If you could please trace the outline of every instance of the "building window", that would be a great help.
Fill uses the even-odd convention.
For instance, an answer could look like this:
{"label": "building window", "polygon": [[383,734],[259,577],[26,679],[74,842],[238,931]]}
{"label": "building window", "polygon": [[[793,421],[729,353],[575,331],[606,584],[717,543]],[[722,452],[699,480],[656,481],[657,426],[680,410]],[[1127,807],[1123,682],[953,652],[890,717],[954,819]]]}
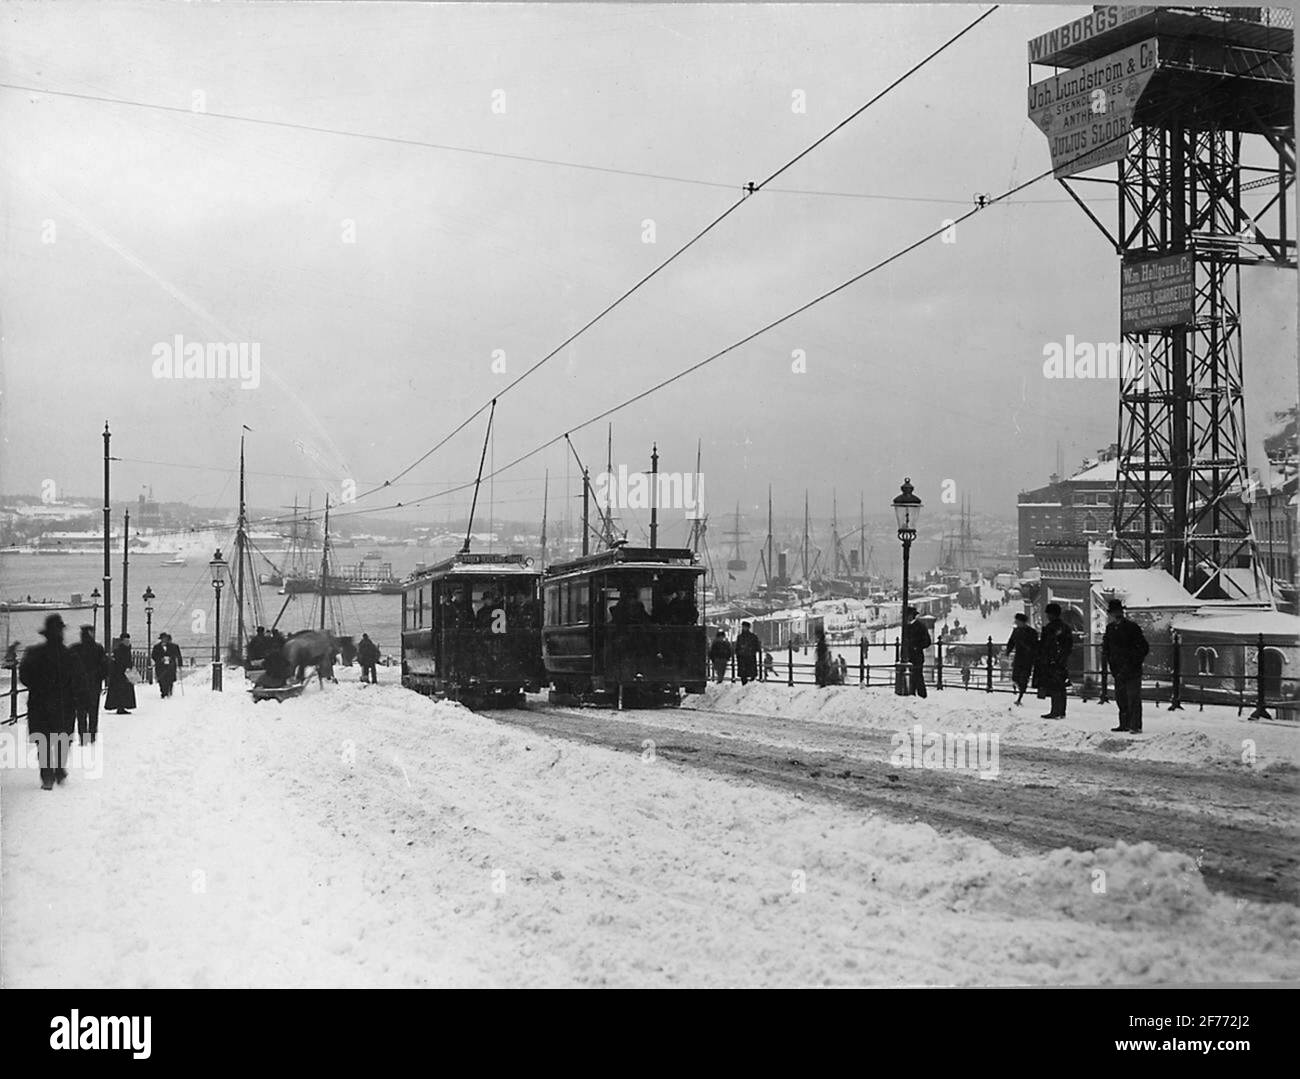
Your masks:
{"label": "building window", "polygon": [[1084,516],[1083,530],[1085,534],[1096,533],[1098,530],[1096,515],[1089,513]]}
{"label": "building window", "polygon": [[1198,675],[1214,675],[1217,659],[1217,650],[1207,647],[1198,647],[1196,651]]}

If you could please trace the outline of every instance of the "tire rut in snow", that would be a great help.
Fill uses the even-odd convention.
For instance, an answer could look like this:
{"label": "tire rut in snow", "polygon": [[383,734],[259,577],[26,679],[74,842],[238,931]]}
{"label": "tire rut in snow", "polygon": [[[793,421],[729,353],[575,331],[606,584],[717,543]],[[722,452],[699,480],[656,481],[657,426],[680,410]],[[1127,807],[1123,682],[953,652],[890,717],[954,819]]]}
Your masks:
{"label": "tire rut in snow", "polygon": [[[646,739],[654,741],[656,754],[674,763],[727,774],[856,809],[978,837],[1011,854],[1044,852],[1064,847],[1082,850],[1143,841],[1196,858],[1207,886],[1233,896],[1267,902],[1300,902],[1300,830],[1239,809],[1245,798],[1257,802],[1265,791],[1270,799],[1294,805],[1300,784],[1292,775],[1261,776],[1233,769],[1130,760],[1034,747],[1001,747],[1002,777],[983,781],[971,772],[896,768],[888,763],[892,732],[820,726],[841,742],[847,734],[880,759],[758,741],[741,736],[746,721],[776,719],[709,712],[729,723],[727,737],[629,718],[628,713],[535,706],[527,710],[483,713],[486,718],[570,740],[639,754]],[[1008,766],[1033,765],[1032,781],[1017,783],[1005,777]],[[673,720],[677,713],[650,713]]]}

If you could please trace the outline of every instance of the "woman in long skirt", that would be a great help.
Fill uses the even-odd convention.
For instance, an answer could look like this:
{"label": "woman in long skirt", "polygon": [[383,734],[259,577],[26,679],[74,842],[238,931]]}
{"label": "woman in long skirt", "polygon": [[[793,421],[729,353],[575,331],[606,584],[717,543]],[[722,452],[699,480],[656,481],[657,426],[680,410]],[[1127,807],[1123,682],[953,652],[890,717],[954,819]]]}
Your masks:
{"label": "woman in long skirt", "polygon": [[124,633],[113,648],[109,679],[105,701],[105,710],[115,710],[116,714],[126,714],[136,706],[135,688],[127,673],[134,669],[129,633]]}

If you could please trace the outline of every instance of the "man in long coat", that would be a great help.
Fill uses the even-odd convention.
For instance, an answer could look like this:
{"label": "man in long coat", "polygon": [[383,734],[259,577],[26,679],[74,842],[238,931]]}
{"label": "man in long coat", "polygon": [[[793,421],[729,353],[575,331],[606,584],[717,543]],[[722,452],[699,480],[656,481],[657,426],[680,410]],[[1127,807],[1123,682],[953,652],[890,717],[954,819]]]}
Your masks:
{"label": "man in long coat", "polygon": [[93,625],[82,625],[80,629],[80,641],[69,649],[76,656],[82,667],[87,683],[87,693],[81,705],[77,708],[76,721],[79,740],[82,744],[95,742],[97,737],[100,697],[108,674],[109,666],[105,650],[95,639]]}
{"label": "man in long coat", "polygon": [[1028,616],[1018,612],[1015,616],[1015,626],[1006,645],[1006,652],[1013,655],[1012,680],[1017,690],[1017,696],[1014,703],[1020,705],[1033,671],[1038,647],[1038,632],[1029,624]]}
{"label": "man in long coat", "polygon": [[761,649],[761,644],[757,635],[752,632],[750,622],[744,621],[734,644],[737,673],[743,685],[758,678],[758,654]]}
{"label": "man in long coat", "polygon": [[1066,690],[1068,679],[1068,658],[1073,648],[1074,634],[1062,619],[1060,604],[1053,602],[1047,604],[1044,610],[1047,620],[1040,635],[1038,657],[1038,696],[1051,698],[1049,712],[1040,718],[1063,719],[1066,714]]}
{"label": "man in long coat", "polygon": [[1103,650],[1108,667],[1114,679],[1115,695],[1119,717],[1115,732],[1142,733],[1142,665],[1149,652],[1149,645],[1140,627],[1125,616],[1123,602],[1116,598],[1110,600],[1108,606],[1108,624],[1103,637]]}
{"label": "man in long coat", "polygon": [[51,790],[56,782],[62,783],[67,775],[65,767],[75,726],[78,707],[84,704],[87,688],[86,677],[79,660],[63,643],[64,623],[60,615],[50,614],[41,633],[46,643],[31,646],[25,652],[20,665],[19,679],[29,690],[27,710],[29,737],[37,743],[42,790]]}
{"label": "man in long coat", "polygon": [[127,675],[127,671],[134,669],[134,664],[129,633],[123,633],[113,648],[108,686],[104,705],[105,709],[113,709],[118,714],[125,714],[137,707],[134,684]]}

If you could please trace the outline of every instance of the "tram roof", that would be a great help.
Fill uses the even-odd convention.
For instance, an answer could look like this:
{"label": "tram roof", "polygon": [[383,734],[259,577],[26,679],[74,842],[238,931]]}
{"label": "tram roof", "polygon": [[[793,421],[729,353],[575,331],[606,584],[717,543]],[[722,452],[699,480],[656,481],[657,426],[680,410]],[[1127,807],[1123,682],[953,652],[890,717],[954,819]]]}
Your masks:
{"label": "tram roof", "polygon": [[411,575],[406,580],[411,583],[450,576],[538,576],[540,572],[533,564],[532,559],[522,554],[460,552],[448,558]]}
{"label": "tram roof", "polygon": [[619,546],[548,566],[543,575],[548,578],[606,568],[630,568],[659,569],[670,568],[703,570],[703,566],[697,564],[694,552],[688,548],[646,548]]}

